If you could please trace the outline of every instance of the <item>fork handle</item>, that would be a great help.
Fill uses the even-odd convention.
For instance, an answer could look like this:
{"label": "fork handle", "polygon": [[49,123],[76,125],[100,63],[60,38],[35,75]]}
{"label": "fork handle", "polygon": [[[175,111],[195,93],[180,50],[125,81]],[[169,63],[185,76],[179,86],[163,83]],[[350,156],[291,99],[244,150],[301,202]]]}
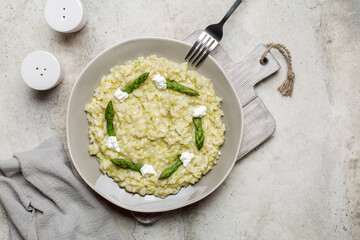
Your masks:
{"label": "fork handle", "polygon": [[223,25],[228,19],[237,8],[242,2],[242,0],[237,0],[232,6],[223,18],[219,23],[219,24]]}

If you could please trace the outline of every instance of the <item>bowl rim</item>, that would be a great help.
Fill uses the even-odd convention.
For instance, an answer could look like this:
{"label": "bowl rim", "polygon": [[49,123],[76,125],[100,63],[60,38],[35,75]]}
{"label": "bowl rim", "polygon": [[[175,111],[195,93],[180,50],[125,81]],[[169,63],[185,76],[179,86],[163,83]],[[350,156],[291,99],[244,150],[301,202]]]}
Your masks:
{"label": "bowl rim", "polygon": [[[203,194],[194,198],[194,199],[185,201],[177,206],[173,207],[166,207],[158,209],[156,211],[141,209],[141,210],[128,206],[124,206],[118,202],[110,198],[100,191],[91,183],[85,178],[76,163],[73,159],[73,152],[70,144],[69,121],[70,107],[73,98],[74,90],[83,74],[89,69],[96,60],[106,53],[119,46],[128,43],[138,41],[156,40],[165,41],[175,42],[177,44],[183,44],[188,45],[189,49],[193,46],[191,44],[184,41],[169,38],[159,37],[137,37],[118,42],[105,49],[95,56],[84,68],[80,73],[77,78],[72,88],[69,98],[67,106],[66,125],[66,136],[68,148],[70,159],[81,178],[92,190],[101,196],[108,201],[121,208],[136,212],[149,213],[157,213],[170,211],[184,207],[190,205],[203,199],[208,196],[216,190],[225,180],[228,177],[236,162],[237,154],[232,161],[231,166],[214,187]],[[236,96],[236,100],[240,108],[241,120],[240,133],[240,137],[236,152],[239,152],[242,141],[244,124],[243,107],[232,83],[228,78],[226,74],[215,58],[210,55],[208,56],[215,64],[225,77],[228,82],[229,82],[231,89]]]}

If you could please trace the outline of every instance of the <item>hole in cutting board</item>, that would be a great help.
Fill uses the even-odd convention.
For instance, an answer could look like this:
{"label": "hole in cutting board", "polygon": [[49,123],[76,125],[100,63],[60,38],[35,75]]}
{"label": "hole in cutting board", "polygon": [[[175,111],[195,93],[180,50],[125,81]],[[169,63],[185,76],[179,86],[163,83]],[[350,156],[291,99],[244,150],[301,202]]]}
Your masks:
{"label": "hole in cutting board", "polygon": [[265,65],[269,62],[268,58],[266,57],[264,57],[263,63],[260,59],[260,64],[264,66]]}

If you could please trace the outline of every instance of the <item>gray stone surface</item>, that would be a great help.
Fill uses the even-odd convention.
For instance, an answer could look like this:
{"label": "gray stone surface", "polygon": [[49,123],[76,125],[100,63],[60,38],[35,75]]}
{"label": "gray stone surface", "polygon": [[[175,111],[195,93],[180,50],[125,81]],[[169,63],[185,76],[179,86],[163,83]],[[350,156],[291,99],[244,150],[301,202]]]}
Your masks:
{"label": "gray stone surface", "polygon": [[[168,213],[157,222],[149,226],[143,226],[136,222],[127,211],[109,205],[121,229],[131,239],[360,239],[360,128],[359,124],[360,114],[360,67],[360,2],[356,0],[307,0],[285,1],[250,0],[245,2],[226,24],[222,45],[234,60],[239,61],[260,43],[275,42],[283,43],[292,51],[296,80],[293,98],[282,98],[276,89],[285,76],[286,68],[280,54],[273,52],[284,67],[280,72],[258,86],[257,92],[277,120],[277,129],[273,137],[237,164],[222,186],[206,199],[188,207]],[[3,0],[0,15],[0,105],[1,159],[9,158],[14,152],[30,149],[57,131],[65,143],[65,123],[67,102],[72,86],[83,67],[102,50],[122,40],[134,37],[155,36],[183,39],[193,32],[219,20],[231,5],[233,0],[183,0],[83,1],[89,12],[89,22],[81,32],[73,34],[59,34],[50,29],[44,19],[45,0]],[[54,53],[62,63],[65,71],[64,81],[55,89],[45,92],[37,92],[30,89],[21,81],[20,68],[23,58],[32,51],[41,49]],[[8,220],[5,212],[0,205],[0,240],[8,239]]]}

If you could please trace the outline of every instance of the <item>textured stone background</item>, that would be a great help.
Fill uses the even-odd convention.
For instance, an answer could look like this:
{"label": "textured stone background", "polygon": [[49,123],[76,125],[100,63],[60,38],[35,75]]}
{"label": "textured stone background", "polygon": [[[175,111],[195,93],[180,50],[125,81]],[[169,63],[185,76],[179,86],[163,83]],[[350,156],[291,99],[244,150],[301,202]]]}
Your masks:
{"label": "textured stone background", "polygon": [[[218,190],[204,200],[188,207],[168,213],[153,225],[143,226],[136,222],[128,212],[108,204],[117,220],[120,228],[130,239],[348,239],[360,239],[360,109],[360,57],[360,2],[356,0],[273,0],[246,0],[225,25],[222,45],[234,60],[239,61],[254,49],[259,43],[278,42],[284,44],[292,51],[296,81],[293,98],[283,98],[275,89],[285,77],[286,68],[280,54],[274,52],[283,67],[282,71],[257,86],[257,92],[277,121],[277,129],[272,138],[237,164],[230,175]],[[65,143],[65,122],[68,97],[78,74],[89,61],[104,49],[122,40],[142,36],[154,36],[183,39],[194,31],[220,20],[234,0],[131,0],[82,0],[89,12],[89,22],[81,32],[74,34],[62,34],[52,31],[45,22],[44,15],[45,0],[2,0],[0,15],[0,131],[0,159],[7,159],[15,152],[31,149],[57,131]],[[41,49],[54,53],[62,63],[65,71],[64,81],[55,89],[45,92],[37,92],[28,88],[21,79],[20,68],[23,58],[32,51]],[[8,218],[0,203],[0,240],[8,238]]]}

